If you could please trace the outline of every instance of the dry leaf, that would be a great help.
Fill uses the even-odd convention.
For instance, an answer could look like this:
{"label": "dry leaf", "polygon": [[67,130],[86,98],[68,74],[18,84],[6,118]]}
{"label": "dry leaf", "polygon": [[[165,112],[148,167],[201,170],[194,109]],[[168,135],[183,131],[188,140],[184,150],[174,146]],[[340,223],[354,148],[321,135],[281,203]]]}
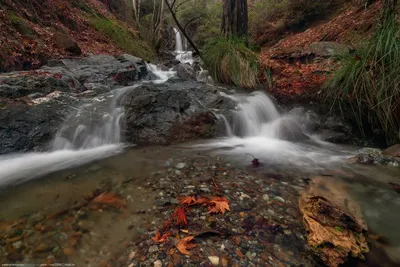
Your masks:
{"label": "dry leaf", "polygon": [[189,230],[181,229],[179,230],[184,233],[189,234]]}
{"label": "dry leaf", "polygon": [[229,203],[227,199],[222,197],[215,197],[210,201],[211,205],[214,205],[209,211],[208,213],[219,213],[219,212],[223,214],[227,211],[226,210],[230,211]]}
{"label": "dry leaf", "polygon": [[158,243],[162,243],[167,241],[167,238],[172,234],[168,233],[170,232],[164,233],[162,236],[158,230],[156,234],[152,239],[153,241]]}
{"label": "dry leaf", "polygon": [[105,204],[113,206],[117,208],[127,207],[126,206],[126,202],[125,201],[121,199],[121,197],[113,193],[103,193],[99,195],[92,200],[92,203]]}
{"label": "dry leaf", "polygon": [[208,204],[210,201],[209,199],[205,198],[199,198],[192,204],[191,203],[191,207],[193,205],[199,205],[197,204],[202,205],[203,205],[203,206]]}
{"label": "dry leaf", "polygon": [[185,255],[190,255],[190,251],[189,253],[188,249],[191,249],[197,246],[196,244],[190,243],[194,240],[194,236],[189,236],[187,237],[182,239],[178,242],[177,247],[177,248],[180,252],[181,253]]}
{"label": "dry leaf", "polygon": [[178,207],[173,216],[176,218],[176,222],[178,226],[183,226],[188,224],[187,219],[185,213],[185,209],[182,207]]}
{"label": "dry leaf", "polygon": [[178,200],[179,198],[179,202],[181,205],[188,204],[186,205],[191,205],[192,203],[196,201],[195,197],[191,196],[185,196],[183,197],[179,197]]}

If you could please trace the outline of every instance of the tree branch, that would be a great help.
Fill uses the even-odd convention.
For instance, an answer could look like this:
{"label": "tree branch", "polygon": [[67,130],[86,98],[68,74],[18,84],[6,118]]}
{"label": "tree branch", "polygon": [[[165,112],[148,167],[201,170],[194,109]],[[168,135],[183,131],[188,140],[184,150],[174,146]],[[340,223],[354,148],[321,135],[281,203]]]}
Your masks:
{"label": "tree branch", "polygon": [[184,29],[185,32],[187,27],[188,26],[193,22],[198,19],[199,19],[205,15],[206,14],[202,14],[198,16],[193,18],[188,22],[186,24],[183,29]]}

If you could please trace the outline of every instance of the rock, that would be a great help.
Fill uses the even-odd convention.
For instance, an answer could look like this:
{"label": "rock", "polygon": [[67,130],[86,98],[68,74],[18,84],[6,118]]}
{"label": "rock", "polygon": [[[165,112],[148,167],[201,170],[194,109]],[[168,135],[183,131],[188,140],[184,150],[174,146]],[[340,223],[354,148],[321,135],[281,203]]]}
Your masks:
{"label": "rock", "polygon": [[400,144],[395,144],[397,145],[394,145],[386,149],[381,153],[384,155],[385,155],[393,157],[400,157]]}
{"label": "rock", "polygon": [[344,263],[349,256],[356,258],[364,259],[364,253],[368,253],[369,249],[364,233],[367,229],[366,225],[362,218],[360,209],[345,190],[345,186],[340,184],[338,181],[328,177],[314,177],[311,184],[307,190],[300,198],[299,205],[300,210],[303,216],[303,223],[308,233],[307,241],[309,245],[316,255],[328,266],[337,266]]}
{"label": "rock", "polygon": [[187,165],[184,163],[178,163],[175,167],[178,169],[182,169]]}
{"label": "rock", "polygon": [[303,133],[301,128],[299,126],[293,119],[287,118],[282,118],[282,119],[278,121],[278,126],[276,131],[276,135],[277,135],[279,139],[290,141],[302,141],[307,140],[310,138],[308,136]]}
{"label": "rock", "polygon": [[229,265],[229,260],[227,258],[223,257],[221,260],[221,263],[223,267],[228,267]]}
{"label": "rock", "polygon": [[173,70],[178,72],[177,73],[178,77],[179,77],[185,80],[189,80],[196,81],[196,72],[191,65],[185,63],[181,63],[179,64],[174,66]]}
{"label": "rock", "polygon": [[[118,56],[98,55],[77,59],[70,59],[50,60],[47,65],[37,70],[5,73],[0,75],[0,96],[1,100],[5,99],[5,108],[1,110],[0,115],[1,122],[0,129],[0,154],[45,149],[49,142],[63,123],[77,108],[85,98],[92,97],[112,90],[123,85],[131,85],[136,81],[149,75],[144,60],[126,54]],[[74,130],[79,125],[73,125]],[[84,93],[90,89],[90,93]]]}
{"label": "rock", "polygon": [[341,44],[334,42],[315,42],[311,44],[310,44],[308,48],[308,52],[309,51],[317,56],[324,57],[329,57],[342,55],[349,52],[350,48],[346,45]]}
{"label": "rock", "polygon": [[214,266],[218,266],[219,264],[220,258],[217,256],[208,256],[208,258],[210,261]]}
{"label": "rock", "polygon": [[154,262],[154,267],[162,267],[162,263],[161,260],[158,260]]}
{"label": "rock", "polygon": [[264,194],[262,197],[265,202],[268,202],[269,201],[269,197],[268,194]]}
{"label": "rock", "polygon": [[206,138],[224,135],[225,131],[225,127],[223,121],[216,118],[213,113],[219,110],[226,113],[235,107],[236,103],[231,100],[220,95],[218,90],[215,87],[196,82],[190,82],[186,81],[179,84],[172,83],[144,85],[134,88],[124,97],[123,102],[125,109],[125,132],[126,140],[135,144],[167,144],[173,141],[180,141],[189,140],[197,138]]}
{"label": "rock", "polygon": [[149,248],[149,253],[154,253],[159,251],[157,250],[159,250],[157,245],[154,245]]}
{"label": "rock", "polygon": [[283,203],[285,203],[285,200],[281,197],[278,196],[274,197],[274,200],[277,200]]}
{"label": "rock", "polygon": [[53,37],[55,42],[58,46],[66,51],[71,53],[73,55],[78,56],[82,54],[82,52],[80,48],[77,43],[73,40],[71,36],[70,36],[66,33],[56,32]]}
{"label": "rock", "polygon": [[368,164],[372,164],[384,166],[399,167],[400,165],[400,158],[386,155],[380,150],[378,149],[374,149],[366,148],[361,151],[361,153],[347,160],[351,163]]}
{"label": "rock", "polygon": [[18,250],[19,249],[21,248],[23,244],[22,241],[18,241],[16,242],[15,242],[12,244],[14,248]]}

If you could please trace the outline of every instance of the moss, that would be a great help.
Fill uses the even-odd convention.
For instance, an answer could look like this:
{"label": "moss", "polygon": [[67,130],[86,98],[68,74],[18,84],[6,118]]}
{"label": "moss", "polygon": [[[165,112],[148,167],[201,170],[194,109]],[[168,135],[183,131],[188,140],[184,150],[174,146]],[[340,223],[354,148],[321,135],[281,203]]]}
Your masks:
{"label": "moss", "polygon": [[26,23],[25,19],[17,15],[15,12],[9,11],[7,14],[8,18],[15,29],[21,34],[28,37],[32,37],[36,36],[36,34],[34,30]]}
{"label": "moss", "polygon": [[121,23],[112,21],[106,18],[97,16],[95,17],[89,18],[94,28],[100,32],[105,36],[113,43],[121,49],[128,53],[146,60],[151,60],[155,57],[155,53],[153,49],[144,41],[140,39],[124,25]]}

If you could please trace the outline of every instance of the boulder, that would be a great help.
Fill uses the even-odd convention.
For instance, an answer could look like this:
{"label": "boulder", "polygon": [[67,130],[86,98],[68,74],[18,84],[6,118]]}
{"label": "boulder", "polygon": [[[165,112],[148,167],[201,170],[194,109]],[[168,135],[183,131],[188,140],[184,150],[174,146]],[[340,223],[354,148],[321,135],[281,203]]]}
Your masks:
{"label": "boulder", "polygon": [[397,145],[394,145],[386,149],[381,153],[384,155],[385,155],[393,157],[400,157],[400,144],[395,144]]}
{"label": "boulder", "polygon": [[178,72],[177,73],[178,77],[179,77],[185,80],[190,80],[195,81],[197,80],[196,76],[196,72],[192,66],[188,64],[184,63],[177,64],[179,65],[174,66],[173,70]]}
{"label": "boulder", "polygon": [[303,133],[303,132],[299,125],[293,119],[289,118],[282,118],[279,122],[276,132],[277,137],[282,140],[290,141],[295,142],[307,140],[309,139],[309,137]]}
{"label": "boulder", "polygon": [[159,85],[153,84],[147,84],[134,88],[128,93],[123,100],[123,104],[125,108],[125,134],[127,141],[137,144],[167,144],[176,141],[181,141],[199,138],[206,138],[224,135],[225,131],[224,123],[216,117],[215,112],[220,113],[227,113],[235,107],[236,103],[231,100],[220,95],[219,91],[215,87],[201,83],[186,81],[178,84],[171,82]]}
{"label": "boulder", "polygon": [[82,52],[80,48],[74,39],[66,33],[58,32],[56,32],[53,37],[56,44],[61,48],[75,56],[78,56],[82,54]]}
{"label": "boulder", "polygon": [[349,52],[350,48],[346,45],[341,44],[334,42],[315,42],[311,44],[310,44],[308,48],[308,52],[309,51],[317,56],[325,57],[329,57],[342,55]]}
{"label": "boulder", "polygon": [[353,157],[348,160],[351,163],[380,165],[383,166],[400,167],[400,158],[398,157],[393,157],[383,153],[380,149],[365,148],[359,154],[354,157]]}

